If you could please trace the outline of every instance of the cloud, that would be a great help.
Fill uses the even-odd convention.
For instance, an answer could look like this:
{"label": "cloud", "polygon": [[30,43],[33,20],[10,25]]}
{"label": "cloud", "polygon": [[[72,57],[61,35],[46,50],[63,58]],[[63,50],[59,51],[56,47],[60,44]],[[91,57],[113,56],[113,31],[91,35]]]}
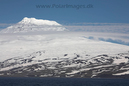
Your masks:
{"label": "cloud", "polygon": [[68,30],[73,31],[79,31],[94,32],[103,32],[118,33],[129,33],[129,24],[121,23],[85,23],[87,24],[79,25],[69,25],[65,26]]}
{"label": "cloud", "polygon": [[129,46],[129,35],[128,34],[118,33],[100,33],[102,32],[96,33],[97,32],[92,33],[86,32],[85,34],[87,35],[82,37],[92,40],[96,40],[100,41],[111,42],[112,43],[125,45]]}
{"label": "cloud", "polygon": [[115,39],[115,40],[111,38],[106,39],[102,38],[99,38],[99,40],[109,42],[113,43],[126,45],[129,46],[129,42],[125,42],[125,41],[119,39]]}
{"label": "cloud", "polygon": [[3,27],[13,25],[13,24],[1,23],[0,22],[0,26]]}
{"label": "cloud", "polygon": [[[63,25],[63,26],[70,31],[79,31],[94,32],[103,32],[108,33],[106,32],[111,33],[129,33],[129,23],[71,23],[73,24],[69,24]],[[14,24],[2,23],[0,23],[0,28],[5,28],[11,25],[15,25]],[[41,27],[43,27],[42,25]]]}
{"label": "cloud", "polygon": [[9,26],[14,25],[14,24],[2,23],[0,23],[0,30],[7,28]]}
{"label": "cloud", "polygon": [[87,23],[83,22],[85,23],[70,23],[65,25],[70,26],[81,26],[79,25],[84,26],[95,26],[93,25],[100,26],[104,26],[107,25],[105,26],[109,25],[107,26],[114,25],[112,26],[117,25],[122,25],[126,26],[124,25],[129,26],[129,23]]}

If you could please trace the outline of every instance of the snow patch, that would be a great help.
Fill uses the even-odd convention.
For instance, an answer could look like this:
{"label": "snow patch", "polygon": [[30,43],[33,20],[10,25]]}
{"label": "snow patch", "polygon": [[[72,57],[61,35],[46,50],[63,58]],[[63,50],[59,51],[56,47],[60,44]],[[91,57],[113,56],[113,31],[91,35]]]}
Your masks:
{"label": "snow patch", "polygon": [[114,75],[124,75],[129,74],[129,71],[127,71],[125,72],[113,74]]}

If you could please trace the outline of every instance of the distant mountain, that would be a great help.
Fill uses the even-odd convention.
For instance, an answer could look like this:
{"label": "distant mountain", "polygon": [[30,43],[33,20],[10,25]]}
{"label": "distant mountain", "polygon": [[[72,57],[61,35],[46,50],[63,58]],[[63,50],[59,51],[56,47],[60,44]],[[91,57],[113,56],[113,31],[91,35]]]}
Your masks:
{"label": "distant mountain", "polygon": [[60,24],[55,21],[44,20],[40,19],[30,18],[25,17],[24,19],[23,17],[23,20],[19,22],[18,23],[8,27],[7,28],[2,30],[1,33],[13,33],[26,32],[41,31],[66,31],[66,29]]}

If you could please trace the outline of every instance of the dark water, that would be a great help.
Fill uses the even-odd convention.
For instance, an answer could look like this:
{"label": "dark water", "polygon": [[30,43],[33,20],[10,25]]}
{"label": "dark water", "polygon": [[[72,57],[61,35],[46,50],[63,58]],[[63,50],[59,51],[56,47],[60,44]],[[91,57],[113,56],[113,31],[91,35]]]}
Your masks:
{"label": "dark water", "polygon": [[79,78],[2,78],[1,76],[0,81],[0,86],[129,86],[129,79],[95,79]]}

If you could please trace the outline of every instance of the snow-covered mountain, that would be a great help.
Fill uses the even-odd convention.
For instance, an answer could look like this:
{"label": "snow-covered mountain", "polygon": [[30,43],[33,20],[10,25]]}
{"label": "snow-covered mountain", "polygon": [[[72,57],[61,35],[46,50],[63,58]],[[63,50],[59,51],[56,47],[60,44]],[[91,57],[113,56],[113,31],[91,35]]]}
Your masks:
{"label": "snow-covered mountain", "polygon": [[31,76],[36,77],[87,77],[91,78],[96,77],[127,77],[129,74],[129,46],[112,43],[97,40],[91,39],[89,39],[89,35],[87,33],[77,32],[79,33],[65,32],[54,32],[54,33],[30,34],[1,34],[0,37],[0,76],[27,77]]}
{"label": "snow-covered mountain", "polygon": [[19,22],[18,23],[8,27],[7,28],[2,30],[1,33],[12,33],[27,32],[42,31],[66,31],[66,29],[60,24],[55,21],[45,20],[40,19],[30,18],[25,17],[24,19],[23,17],[23,20]]}
{"label": "snow-covered mountain", "polygon": [[[27,77],[31,76],[36,77],[86,77],[91,78],[96,77],[117,78],[119,77],[128,78],[129,74],[129,46],[120,44],[121,43],[123,43],[128,44],[129,40],[127,39],[129,38],[128,34],[103,33],[98,33],[76,32],[71,32],[66,29],[61,25],[54,21],[44,20],[32,18],[29,18],[25,17],[24,19],[16,24],[9,27],[1,31],[0,36],[0,76]],[[122,40],[119,44],[114,43],[119,39]],[[116,40],[113,44],[109,41],[114,41],[112,40]],[[111,37],[112,39],[108,41]],[[23,33],[26,32],[28,33]]]}
{"label": "snow-covered mountain", "polygon": [[[129,52],[110,55],[104,54],[100,55],[90,58],[87,57],[91,56],[85,53],[84,56],[80,54],[74,53],[72,57],[68,54],[67,53],[63,55],[60,57],[44,58],[46,51],[44,50],[45,51],[40,51],[34,52],[30,54],[13,58],[8,59],[2,62],[0,62],[0,76],[4,76],[23,77],[78,77],[97,78],[129,78]],[[41,58],[43,59],[38,59]]]}

